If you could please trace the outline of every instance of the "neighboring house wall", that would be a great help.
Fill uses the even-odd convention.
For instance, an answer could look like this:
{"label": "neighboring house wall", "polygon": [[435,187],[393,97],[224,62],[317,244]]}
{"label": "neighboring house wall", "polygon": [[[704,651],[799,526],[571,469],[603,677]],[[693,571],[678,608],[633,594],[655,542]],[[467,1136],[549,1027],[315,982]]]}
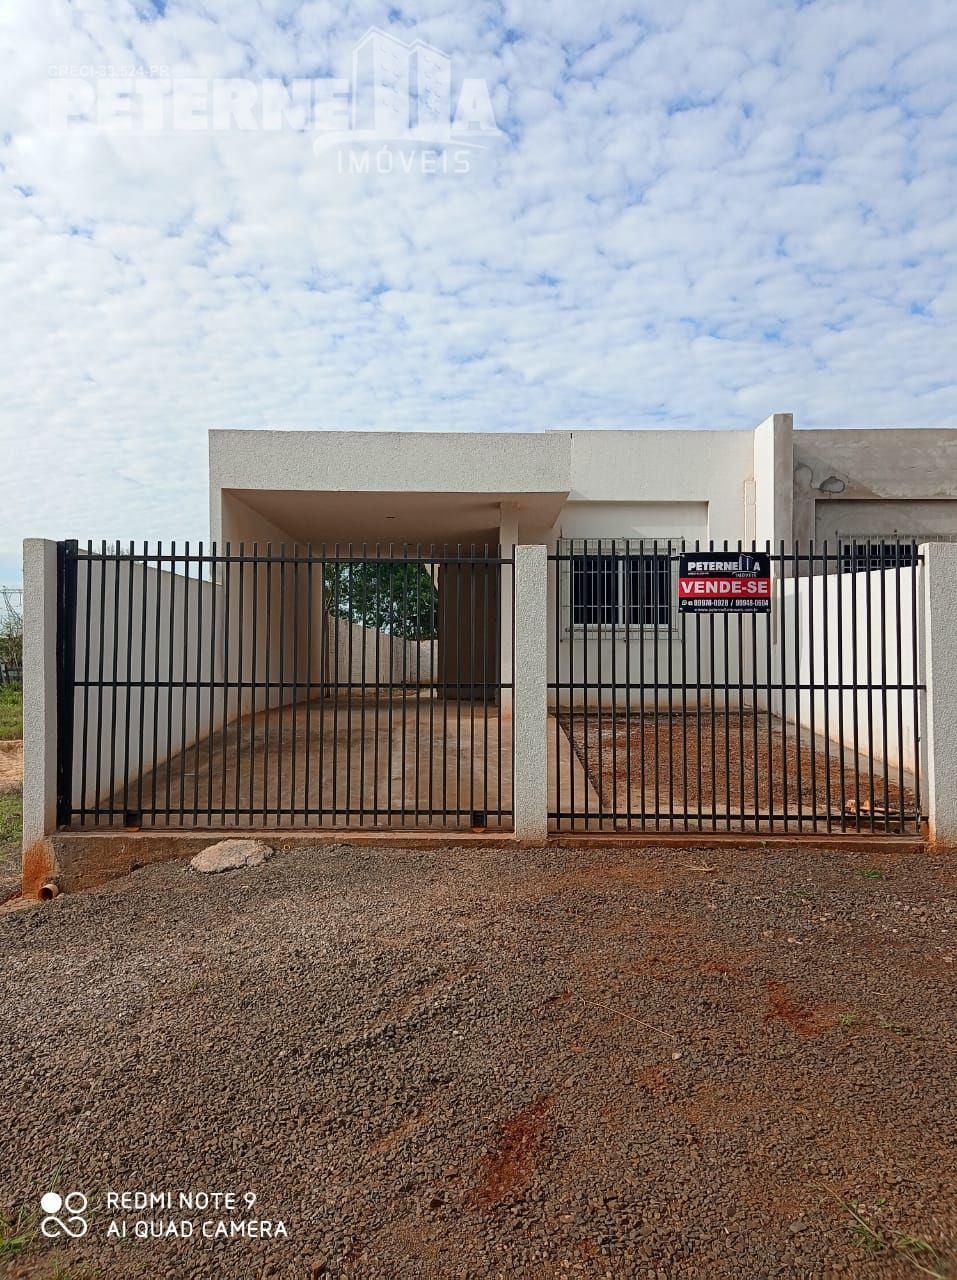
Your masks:
{"label": "neighboring house wall", "polygon": [[839,536],[926,537],[932,539],[957,537],[957,431],[909,429],[896,431],[820,430],[794,432],[794,517],[792,537],[801,542],[834,540]]}

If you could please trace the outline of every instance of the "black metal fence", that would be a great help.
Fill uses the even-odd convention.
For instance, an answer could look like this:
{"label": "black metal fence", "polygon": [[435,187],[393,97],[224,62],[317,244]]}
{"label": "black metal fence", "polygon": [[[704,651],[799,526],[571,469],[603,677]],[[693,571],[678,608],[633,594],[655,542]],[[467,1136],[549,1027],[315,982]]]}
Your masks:
{"label": "black metal fence", "polygon": [[513,562],[494,548],[228,545],[112,547],[65,543],[58,547],[58,824],[63,827],[187,828],[324,827],[509,829],[512,815],[511,720],[504,712],[512,687]]}
{"label": "black metal fence", "polygon": [[749,549],[753,560],[762,549],[770,562],[766,599],[698,613],[678,592],[680,557],[687,550],[704,557],[742,550],[742,545],[588,539],[563,545],[550,559],[553,628],[550,694],[553,722],[551,825],[558,830],[605,832],[838,832],[915,833],[920,829],[918,549],[915,544],[877,541]]}

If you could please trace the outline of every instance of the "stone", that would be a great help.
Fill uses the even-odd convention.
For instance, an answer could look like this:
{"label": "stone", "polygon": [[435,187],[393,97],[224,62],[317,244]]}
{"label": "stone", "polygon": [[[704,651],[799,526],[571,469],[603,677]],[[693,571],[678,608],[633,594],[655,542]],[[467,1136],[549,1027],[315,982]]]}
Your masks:
{"label": "stone", "polygon": [[209,846],[191,859],[190,865],[193,869],[202,873],[216,873],[233,869],[261,866],[273,853],[272,848],[263,842],[250,839],[227,839]]}

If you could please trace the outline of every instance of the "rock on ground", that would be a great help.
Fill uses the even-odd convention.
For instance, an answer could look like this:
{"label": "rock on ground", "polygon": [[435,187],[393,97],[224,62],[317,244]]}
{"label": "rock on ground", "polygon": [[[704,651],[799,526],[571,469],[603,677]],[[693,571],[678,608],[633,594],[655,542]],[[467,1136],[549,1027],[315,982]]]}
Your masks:
{"label": "rock on ground", "polygon": [[214,873],[241,868],[260,866],[272,855],[272,848],[263,842],[249,839],[227,839],[209,846],[190,860],[190,867],[202,873]]}

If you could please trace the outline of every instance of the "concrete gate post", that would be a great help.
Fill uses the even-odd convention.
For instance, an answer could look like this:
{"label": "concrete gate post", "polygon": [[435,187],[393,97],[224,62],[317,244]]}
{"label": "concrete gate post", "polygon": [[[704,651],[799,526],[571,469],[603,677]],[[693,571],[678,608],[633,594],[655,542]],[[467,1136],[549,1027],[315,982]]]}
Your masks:
{"label": "concrete gate post", "polygon": [[547,548],[543,545],[516,545],[514,549],[515,603],[513,661],[513,738],[514,756],[513,789],[514,830],[517,841],[529,847],[545,843],[548,828],[547,639]]}
{"label": "concrete gate post", "polygon": [[922,618],[921,647],[924,682],[921,757],[924,807],[928,821],[930,840],[934,845],[957,848],[957,543],[930,543],[921,545]]}
{"label": "concrete gate post", "polygon": [[52,848],[48,838],[56,829],[57,735],[57,543],[49,540],[27,539],[23,545],[23,761],[23,870],[22,891],[25,896],[36,896],[55,868]]}

